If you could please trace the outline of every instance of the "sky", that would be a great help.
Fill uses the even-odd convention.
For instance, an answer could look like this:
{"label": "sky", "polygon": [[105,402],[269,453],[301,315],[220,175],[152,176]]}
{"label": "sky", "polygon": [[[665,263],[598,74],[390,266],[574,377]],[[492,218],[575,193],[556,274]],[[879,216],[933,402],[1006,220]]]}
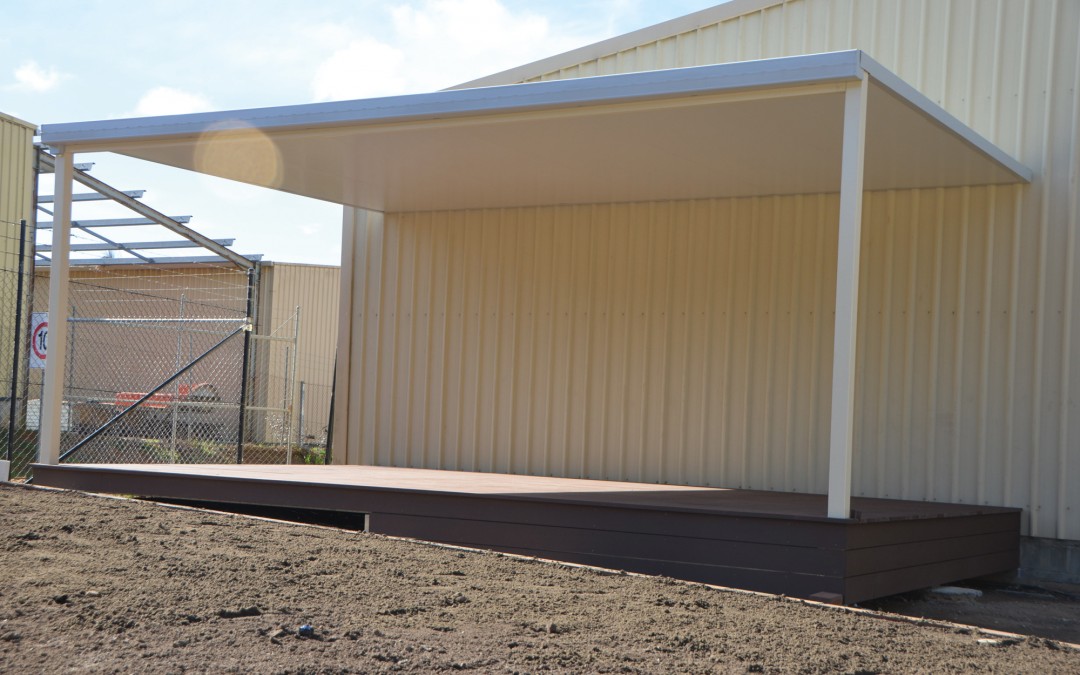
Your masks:
{"label": "sky", "polygon": [[[0,112],[40,124],[275,106],[434,91],[715,5],[720,0],[399,0],[310,0],[306,2],[267,0],[14,0],[5,4],[0,25]],[[104,153],[78,155],[75,161],[96,163],[91,174],[122,190],[146,189],[143,202],[170,215],[192,215],[192,227],[214,238],[236,238],[234,250],[280,262],[339,264],[341,206]],[[129,217],[136,215],[109,205],[77,203],[74,218]],[[166,239],[161,230],[149,234],[129,233],[125,240]],[[42,193],[52,192],[51,179],[43,179]],[[74,243],[90,237],[75,231]]]}

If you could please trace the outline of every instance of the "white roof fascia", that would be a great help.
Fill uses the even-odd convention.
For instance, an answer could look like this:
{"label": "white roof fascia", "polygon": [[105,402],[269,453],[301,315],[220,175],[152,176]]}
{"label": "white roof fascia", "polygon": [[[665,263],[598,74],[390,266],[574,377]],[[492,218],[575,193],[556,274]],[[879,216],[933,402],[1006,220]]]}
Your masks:
{"label": "white roof fascia", "polygon": [[71,150],[94,150],[97,145],[105,149],[122,142],[193,137],[209,131],[254,128],[264,131],[310,130],[343,126],[384,124],[560,109],[813,84],[849,81],[864,77],[857,50],[844,51],[694,67],[472,89],[453,90],[361,100],[194,114],[42,125],[42,143],[55,147],[72,146]]}
{"label": "white roof fascia", "polygon": [[899,99],[916,108],[926,116],[958,136],[982,153],[1005,168],[1023,181],[1030,184],[1034,175],[1032,170],[1015,159],[952,115],[930,99],[862,51],[858,51],[861,69],[871,78],[895,95]]}
{"label": "white roof fascia", "polygon": [[787,0],[730,0],[715,6],[591,44],[559,54],[450,87],[449,90],[501,85],[516,83],[569,67],[581,64],[652,42],[657,41],[781,4]]}

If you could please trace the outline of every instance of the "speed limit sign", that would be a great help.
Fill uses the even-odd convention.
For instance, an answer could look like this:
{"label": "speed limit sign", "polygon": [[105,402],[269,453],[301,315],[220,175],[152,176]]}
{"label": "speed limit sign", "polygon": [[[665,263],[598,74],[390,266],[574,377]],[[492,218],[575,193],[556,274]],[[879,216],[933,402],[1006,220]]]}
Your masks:
{"label": "speed limit sign", "polygon": [[29,359],[29,367],[40,369],[45,367],[47,352],[48,318],[48,312],[36,312],[31,314],[31,331],[30,335],[31,339]]}

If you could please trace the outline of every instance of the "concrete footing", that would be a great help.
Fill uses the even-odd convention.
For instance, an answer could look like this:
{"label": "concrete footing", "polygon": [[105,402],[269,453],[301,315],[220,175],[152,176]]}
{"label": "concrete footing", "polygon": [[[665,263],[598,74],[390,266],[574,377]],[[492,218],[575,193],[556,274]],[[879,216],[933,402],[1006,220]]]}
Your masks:
{"label": "concrete footing", "polygon": [[1021,537],[1020,558],[1020,566],[1016,577],[1021,581],[1042,581],[1059,583],[1080,584],[1080,541],[1030,537]]}

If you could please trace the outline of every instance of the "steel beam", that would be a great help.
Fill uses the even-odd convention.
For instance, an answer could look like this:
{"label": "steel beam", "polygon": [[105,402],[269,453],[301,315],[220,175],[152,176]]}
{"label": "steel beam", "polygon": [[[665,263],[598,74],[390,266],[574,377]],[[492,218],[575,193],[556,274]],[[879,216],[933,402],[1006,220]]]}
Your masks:
{"label": "steel beam", "polygon": [[[109,243],[73,244],[69,247],[72,252],[105,251],[122,251],[131,252],[135,250],[170,249],[201,248],[200,244],[187,240],[174,240],[170,241],[150,241],[124,242],[119,244]],[[217,243],[224,246],[231,246],[236,239],[228,238],[226,239],[213,239]],[[41,252],[49,252],[53,249],[51,245],[38,245],[37,250]]]}
{"label": "steel beam", "polygon": [[[75,163],[74,168],[81,171],[87,172],[91,170],[95,164],[94,162],[86,162],[82,163]],[[41,169],[38,173],[46,174],[53,173],[53,169],[50,165],[50,167],[41,167]]]}
{"label": "steel beam", "polygon": [[[219,256],[171,256],[169,257],[155,257],[150,264],[145,260],[134,258],[86,258],[70,260],[70,265],[78,267],[149,264],[160,265],[220,264],[235,264]],[[255,262],[263,258],[263,254],[244,254],[245,259]],[[50,269],[51,261],[47,260],[39,260],[36,264],[38,268]]]}
{"label": "steel beam", "polygon": [[[126,193],[118,190],[84,172],[74,171],[74,177],[76,181],[121,204],[140,215],[145,217],[187,239],[195,242],[209,251],[243,269],[250,269],[255,266],[252,260],[216,243],[211,239],[173,220],[154,209],[136,200]],[[53,156],[41,151],[41,161],[47,165],[53,163]]]}
{"label": "steel beam", "polygon": [[[114,198],[100,193],[95,192],[93,193],[80,193],[71,195],[71,201],[75,202],[92,201],[104,201]],[[131,191],[116,191],[131,199],[141,198],[145,194],[146,190],[133,190]],[[54,195],[38,195],[38,204],[54,203]]]}
{"label": "steel beam", "polygon": [[[83,229],[102,227],[117,227],[157,225],[156,221],[151,220],[147,218],[113,218],[111,219],[82,219],[72,225],[77,225]],[[189,215],[182,216],[170,216],[168,217],[178,223],[187,224],[193,217]],[[35,229],[42,230],[52,229],[53,221],[39,221]]]}

